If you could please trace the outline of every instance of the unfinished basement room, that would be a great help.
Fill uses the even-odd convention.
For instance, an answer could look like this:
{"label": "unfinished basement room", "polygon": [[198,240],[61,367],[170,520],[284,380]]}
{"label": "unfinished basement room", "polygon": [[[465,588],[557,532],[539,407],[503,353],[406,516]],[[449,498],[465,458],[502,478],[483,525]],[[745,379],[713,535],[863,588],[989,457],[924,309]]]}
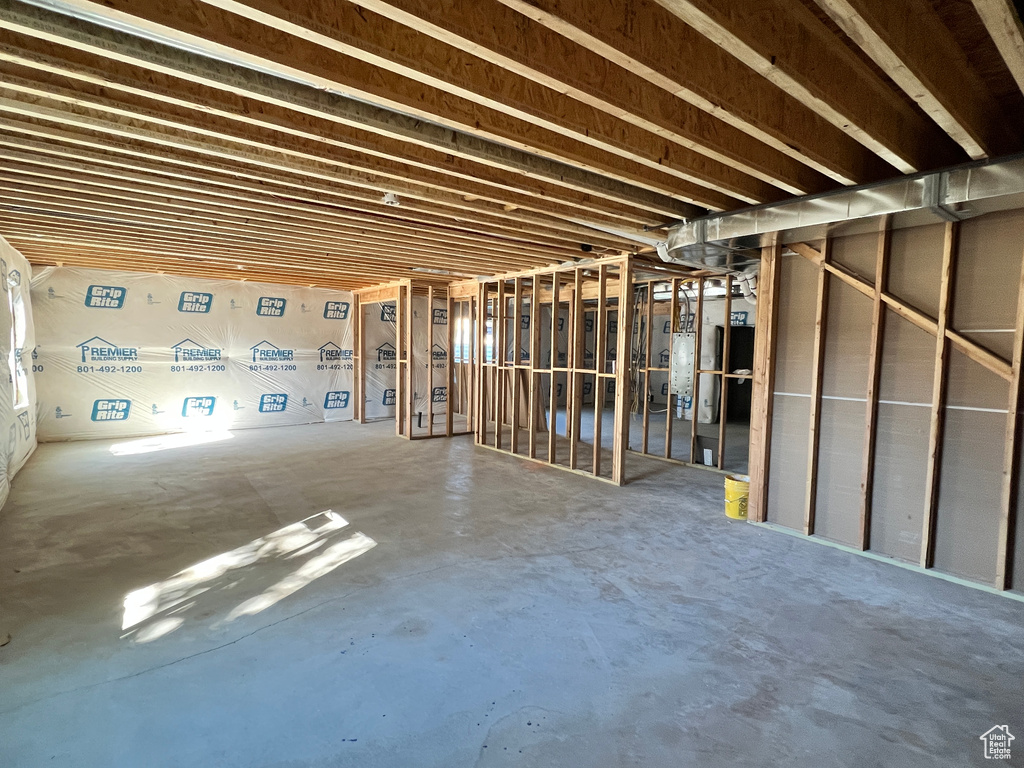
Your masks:
{"label": "unfinished basement room", "polygon": [[0,365],[0,600],[0,768],[929,768],[1024,763],[1024,442],[1024,0],[0,0]]}

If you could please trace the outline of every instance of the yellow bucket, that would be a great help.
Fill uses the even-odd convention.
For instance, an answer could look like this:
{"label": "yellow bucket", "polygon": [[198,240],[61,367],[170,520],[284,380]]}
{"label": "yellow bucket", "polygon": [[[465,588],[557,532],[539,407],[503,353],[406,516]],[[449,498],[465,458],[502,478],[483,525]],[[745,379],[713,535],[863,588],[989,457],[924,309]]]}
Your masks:
{"label": "yellow bucket", "polygon": [[727,517],[735,519],[746,520],[748,512],[749,475],[726,475],[725,484],[725,513]]}

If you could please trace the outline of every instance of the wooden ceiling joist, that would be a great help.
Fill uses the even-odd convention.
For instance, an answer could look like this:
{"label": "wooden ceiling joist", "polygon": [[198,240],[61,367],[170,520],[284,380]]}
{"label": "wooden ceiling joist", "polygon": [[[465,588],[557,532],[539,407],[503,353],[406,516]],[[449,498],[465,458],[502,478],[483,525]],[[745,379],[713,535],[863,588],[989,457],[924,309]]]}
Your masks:
{"label": "wooden ceiling joist", "polygon": [[[835,184],[806,166],[762,144],[719,119],[677,98],[595,53],[492,0],[361,0],[360,6],[554,90],[710,158],[734,167],[739,171],[792,194],[806,194],[830,188]],[[721,191],[744,197],[756,195],[767,201],[774,193],[749,186],[730,189],[715,181]]]}
{"label": "wooden ceiling joist", "polygon": [[[11,0],[0,0],[0,27],[18,35],[7,49],[19,45],[23,58],[32,58],[33,50],[26,40],[34,38],[51,45],[34,48],[39,65],[46,65],[46,52],[53,52],[53,43],[60,46],[67,66],[74,66],[81,75],[107,85],[124,84],[126,79],[116,77],[119,71],[135,77],[139,90],[161,92],[159,79],[152,77],[152,72],[228,94],[252,99],[290,112],[294,120],[301,114],[467,160],[519,175],[555,183],[591,194],[633,200],[643,199],[644,191],[565,163],[557,162],[517,148],[486,141],[470,133],[455,133],[450,129],[327,90],[322,85],[311,87],[214,58],[198,57],[181,50]],[[171,87],[162,90],[204,109],[212,107],[187,89]],[[109,64],[113,60],[128,65],[119,69]],[[149,70],[151,74],[138,76],[137,69]],[[68,51],[79,51],[80,57],[68,57]],[[240,112],[253,113],[262,111],[250,107]],[[686,211],[681,208],[672,215],[683,215]]]}
{"label": "wooden ceiling joist", "polygon": [[[493,238],[469,237],[457,232],[439,232],[432,228],[407,226],[399,222],[376,222],[369,226],[358,217],[300,215],[293,209],[277,209],[250,203],[241,203],[226,196],[220,198],[182,193],[168,194],[169,190],[127,183],[118,178],[91,179],[80,173],[53,172],[47,169],[10,163],[0,170],[0,180],[17,187],[19,191],[30,192],[34,189],[59,197],[108,198],[113,201],[120,201],[138,211],[175,209],[214,219],[238,219],[244,225],[254,222],[263,222],[281,230],[282,234],[305,233],[317,235],[333,233],[346,236],[395,239],[405,238],[442,248],[466,248],[468,252],[487,253],[494,255],[522,255],[545,259],[570,259],[578,253],[567,247],[555,248]],[[5,155],[0,149],[0,159]]]}
{"label": "wooden ceiling joist", "polygon": [[857,43],[920,107],[939,126],[974,160],[1011,152],[1020,145],[1020,127],[1009,126],[997,103],[972,67],[951,33],[939,20],[929,0],[902,0],[898,4],[887,0],[815,0],[845,33]]}
{"label": "wooden ceiling joist", "polygon": [[[515,103],[518,96],[510,91],[496,96],[488,106],[476,102],[461,91],[457,94],[431,79],[429,84],[389,70],[378,56],[370,62],[319,44],[325,40],[311,32],[297,36],[194,0],[142,4],[128,0],[109,0],[102,5],[83,0],[68,0],[66,5],[150,31],[166,39],[242,63],[267,72],[345,94],[448,127],[522,149],[556,161],[582,168],[636,188],[635,195],[640,201],[649,195],[655,200],[667,194],[678,201],[677,214],[680,218],[698,213],[688,202],[699,196],[717,199],[716,208],[735,206],[735,201],[613,152],[611,145],[598,147],[596,138],[564,127],[546,127],[499,108],[499,102]],[[420,45],[405,54],[414,61],[440,55]],[[349,6],[344,2],[328,8],[330,16]],[[474,86],[482,89],[487,85],[480,75]],[[588,131],[585,118],[574,121]],[[567,122],[573,115],[563,114],[560,119]]]}
{"label": "wooden ceiling joist", "polygon": [[[950,165],[965,159],[940,129],[893,90],[846,46],[836,45],[833,33],[807,8],[791,0],[732,0],[727,5],[713,0],[656,0],[659,4],[809,108],[904,173]],[[892,7],[902,7],[887,0]]]}
{"label": "wooden ceiling joist", "polygon": [[1019,89],[1024,93],[1024,26],[1010,0],[972,0],[973,5],[1011,74]]}
{"label": "wooden ceiling joist", "polygon": [[355,288],[437,273],[435,282],[572,266],[592,256],[630,257],[657,278],[655,249],[667,225],[715,210],[731,210],[1024,149],[1024,32],[1011,0],[724,0],[154,0],[0,1],[0,232],[37,263],[61,263]]}
{"label": "wooden ceiling joist", "polygon": [[859,184],[892,176],[892,167],[866,147],[747,66],[652,0],[620,0],[614,3],[594,3],[589,0],[499,0],[506,5],[586,47],[673,94],[843,184]]}
{"label": "wooden ceiling joist", "polygon": [[384,205],[378,196],[359,188],[336,184],[330,185],[261,169],[257,172],[231,163],[201,162],[204,158],[181,152],[173,153],[150,150],[144,146],[71,132],[23,121],[10,121],[0,118],[0,151],[17,160],[52,167],[68,168],[67,157],[75,170],[104,177],[128,178],[173,189],[188,189],[217,195],[264,200],[267,204],[281,206],[298,205],[311,206],[320,211],[351,211],[368,217],[369,224],[379,219],[404,221],[419,226],[433,226],[445,231],[456,228],[473,234],[498,237],[546,246],[578,248],[581,241],[595,246],[629,248],[632,242],[574,225],[563,226],[557,220],[499,209],[491,213],[474,209],[466,211],[416,200],[405,201],[399,209]]}

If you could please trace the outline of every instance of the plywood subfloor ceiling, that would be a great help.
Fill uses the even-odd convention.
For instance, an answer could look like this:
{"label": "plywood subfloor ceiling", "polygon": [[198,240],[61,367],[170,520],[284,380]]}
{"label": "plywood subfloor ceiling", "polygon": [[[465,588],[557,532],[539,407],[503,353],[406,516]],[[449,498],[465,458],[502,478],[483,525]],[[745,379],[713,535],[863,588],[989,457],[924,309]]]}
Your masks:
{"label": "plywood subfloor ceiling", "polygon": [[1024,41],[1010,0],[365,0],[358,5],[339,0],[0,0],[0,233],[35,263],[95,266],[350,288],[410,277],[460,279],[605,254],[651,250],[659,225],[712,210],[728,210],[1024,150]]}

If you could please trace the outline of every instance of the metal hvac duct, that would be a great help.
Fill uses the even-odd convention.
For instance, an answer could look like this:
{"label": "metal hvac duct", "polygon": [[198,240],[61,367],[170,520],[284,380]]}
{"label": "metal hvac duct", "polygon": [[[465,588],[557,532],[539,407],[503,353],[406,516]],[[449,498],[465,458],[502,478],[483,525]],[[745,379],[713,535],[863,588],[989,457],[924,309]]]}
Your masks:
{"label": "metal hvac duct", "polygon": [[758,262],[760,248],[769,245],[819,240],[828,235],[847,235],[876,230],[878,216],[892,215],[892,228],[905,228],[942,221],[961,220],[996,211],[1024,207],[1024,154],[970,164],[943,171],[928,173],[771,204],[685,221],[669,228],[666,248],[660,250],[664,260],[701,268],[730,272],[741,271]]}

